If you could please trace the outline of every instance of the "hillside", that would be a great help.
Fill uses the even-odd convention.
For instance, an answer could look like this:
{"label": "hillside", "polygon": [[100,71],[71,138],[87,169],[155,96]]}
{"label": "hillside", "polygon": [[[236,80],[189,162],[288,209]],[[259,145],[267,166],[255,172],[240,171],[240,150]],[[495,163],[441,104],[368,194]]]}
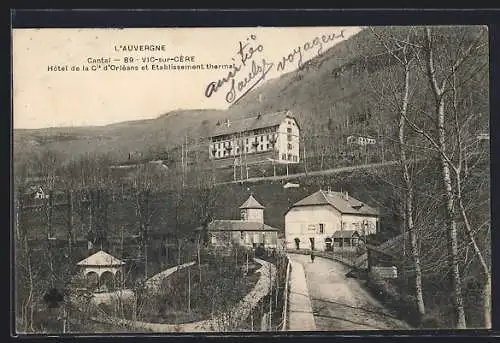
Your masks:
{"label": "hillside", "polygon": [[196,136],[201,136],[202,123],[206,120],[217,120],[223,117],[222,111],[214,110],[180,110],[167,113],[155,119],[132,121],[101,126],[65,128],[52,128],[32,130],[14,130],[14,148],[15,154],[48,149],[53,150],[67,156],[75,156],[86,153],[111,153],[113,157],[122,160],[127,158],[129,152],[140,151],[146,153],[152,147],[170,148],[185,135]]}
{"label": "hillside", "polygon": [[[393,137],[395,109],[388,99],[381,101],[380,94],[388,81],[399,76],[400,69],[370,29],[365,29],[348,39],[337,44],[312,60],[301,69],[285,74],[278,78],[269,80],[250,92],[227,110],[175,110],[154,119],[125,122],[97,127],[59,128],[14,131],[14,150],[17,157],[45,149],[50,149],[73,158],[85,153],[109,153],[118,161],[126,160],[130,152],[140,152],[147,156],[154,155],[153,151],[175,150],[188,136],[188,142],[198,144],[201,137],[209,135],[215,127],[215,123],[221,119],[241,117],[286,109],[291,110],[297,118],[302,129],[301,133],[310,154],[326,150],[331,154],[336,153],[331,149],[341,149],[346,134],[361,133],[381,137]],[[444,47],[459,43],[453,40],[461,36],[462,42],[475,35],[474,28],[464,32],[463,28],[441,27],[435,39]],[[409,28],[393,27],[376,28],[383,35],[406,34]],[[431,99],[430,94],[419,94],[419,99]],[[487,98],[483,97],[477,103],[483,102],[487,111]],[[425,93],[428,87],[415,87]],[[204,147],[199,147],[200,152],[206,151]],[[478,90],[477,94],[485,94]],[[479,79],[482,73],[477,73]]]}
{"label": "hillside", "polygon": [[[373,40],[369,38],[370,32],[362,32],[340,43],[313,60],[315,67],[306,67],[301,71],[287,73],[276,79],[270,80],[250,93],[227,111],[215,110],[180,110],[167,113],[155,119],[124,122],[105,126],[65,128],[51,128],[35,130],[14,130],[14,143],[15,153],[20,154],[41,149],[50,149],[72,157],[88,152],[111,153],[117,158],[123,159],[132,151],[148,152],[151,147],[165,147],[170,149],[179,144],[181,137],[188,136],[195,140],[210,133],[217,120],[228,117],[241,117],[260,112],[274,111],[285,108],[292,110],[304,126],[306,131],[310,131],[309,122],[319,123],[327,119],[332,104],[344,102],[348,108],[358,102],[357,96],[362,92],[363,79],[353,78],[348,69],[345,75],[337,77],[332,76],[332,71],[349,62],[356,61],[359,56],[364,56],[374,49]],[[258,94],[263,94],[263,102],[257,101]]]}

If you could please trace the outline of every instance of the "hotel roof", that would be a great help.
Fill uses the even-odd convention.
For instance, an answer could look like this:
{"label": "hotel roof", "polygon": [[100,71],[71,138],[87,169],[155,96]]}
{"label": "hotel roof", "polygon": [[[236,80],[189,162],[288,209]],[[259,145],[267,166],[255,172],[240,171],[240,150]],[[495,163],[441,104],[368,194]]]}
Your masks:
{"label": "hotel roof", "polygon": [[220,123],[215,129],[212,135],[214,137],[231,134],[237,133],[280,125],[282,121],[286,118],[293,118],[293,117],[290,111],[281,111],[279,112],[271,113],[267,113],[239,119],[234,120],[228,119],[228,123]]}

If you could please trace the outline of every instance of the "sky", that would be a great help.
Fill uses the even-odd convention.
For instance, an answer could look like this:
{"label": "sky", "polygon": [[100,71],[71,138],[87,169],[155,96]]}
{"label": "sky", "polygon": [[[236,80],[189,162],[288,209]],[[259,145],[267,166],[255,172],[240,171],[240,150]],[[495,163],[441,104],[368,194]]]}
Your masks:
{"label": "sky", "polygon": [[[15,129],[72,126],[103,125],[125,121],[155,118],[170,111],[180,109],[224,109],[230,106],[225,96],[230,91],[230,82],[222,83],[220,87],[207,98],[206,93],[207,85],[227,77],[230,69],[207,69],[207,64],[218,65],[235,65],[240,68],[233,78],[237,95],[243,95],[261,75],[259,68],[269,70],[264,80],[257,85],[297,68],[300,54],[304,63],[317,55],[320,41],[323,52],[359,31],[359,27],[314,27],[284,28],[255,27],[251,28],[148,28],[124,29],[13,29],[13,125]],[[153,65],[203,65],[205,70],[151,70]],[[123,47],[138,48],[145,45],[164,46],[165,51],[123,51]],[[109,70],[109,65],[134,66],[140,70]],[[284,68],[278,68],[278,63],[295,50],[295,55],[291,55]],[[180,56],[188,56],[190,60],[180,62]],[[133,58],[133,63],[125,63],[125,58]],[[242,54],[238,54],[241,41],[243,47]],[[68,70],[54,71],[55,66]],[[97,59],[110,59],[98,64]],[[148,63],[146,58],[158,58]],[[177,60],[165,61],[175,56]],[[92,67],[101,69],[92,72]],[[81,69],[72,71],[72,67]]]}

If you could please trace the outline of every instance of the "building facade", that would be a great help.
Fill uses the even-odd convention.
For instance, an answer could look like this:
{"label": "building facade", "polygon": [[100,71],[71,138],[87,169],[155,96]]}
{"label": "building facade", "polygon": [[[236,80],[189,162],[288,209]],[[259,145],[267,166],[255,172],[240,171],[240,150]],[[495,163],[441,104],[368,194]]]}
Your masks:
{"label": "building facade", "polygon": [[374,234],[378,231],[379,221],[379,215],[377,210],[350,196],[346,193],[320,190],[292,205],[285,215],[285,235],[286,245],[288,249],[294,249],[298,248],[302,249],[327,250],[331,248],[335,232],[350,231],[355,231],[362,237],[367,235]]}
{"label": "building facade", "polygon": [[223,160],[232,160],[235,164],[244,163],[249,161],[252,163],[273,159],[283,163],[298,163],[300,160],[299,154],[300,150],[300,129],[295,118],[292,115],[290,111],[283,111],[274,113],[262,114],[232,121],[229,119],[222,123],[218,123],[213,134],[210,138],[209,149],[209,158],[216,161]]}
{"label": "building facade", "polygon": [[240,220],[214,220],[209,223],[207,227],[210,245],[213,247],[225,247],[233,245],[237,245],[255,248],[261,246],[265,248],[276,248],[278,245],[278,229],[270,226],[264,223],[264,207],[251,195],[240,207]]}
{"label": "building facade", "polygon": [[347,144],[350,145],[357,145],[361,146],[370,145],[376,144],[377,140],[374,138],[366,136],[365,136],[352,135],[347,137]]}

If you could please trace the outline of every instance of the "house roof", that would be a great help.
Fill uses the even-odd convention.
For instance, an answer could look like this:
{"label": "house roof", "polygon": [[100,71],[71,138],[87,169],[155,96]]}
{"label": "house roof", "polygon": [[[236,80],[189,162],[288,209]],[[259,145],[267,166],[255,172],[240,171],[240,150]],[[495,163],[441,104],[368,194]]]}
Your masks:
{"label": "house roof", "polygon": [[263,223],[247,221],[239,220],[214,220],[209,223],[207,227],[208,231],[279,231],[279,229],[275,228]]}
{"label": "house roof", "polygon": [[256,115],[249,117],[238,119],[233,120],[229,119],[229,126],[224,123],[222,123],[216,127],[212,135],[212,137],[242,132],[252,130],[280,125],[283,120],[288,117],[293,119],[293,117],[289,111],[281,111],[279,112]]}
{"label": "house roof", "polygon": [[320,190],[297,202],[291,206],[291,208],[303,206],[330,205],[343,214],[367,215],[370,216],[379,216],[379,211],[350,196],[346,197],[345,193]]}
{"label": "house roof", "polygon": [[334,238],[352,238],[355,234],[359,236],[359,233],[355,230],[343,230],[341,231],[335,231],[332,236]]}
{"label": "house roof", "polygon": [[105,252],[101,250],[101,251],[98,252],[77,263],[77,265],[82,266],[120,266],[125,264],[126,263]]}
{"label": "house roof", "polygon": [[250,195],[248,199],[240,206],[240,209],[264,209],[265,207],[258,202],[253,196],[254,195]]}

